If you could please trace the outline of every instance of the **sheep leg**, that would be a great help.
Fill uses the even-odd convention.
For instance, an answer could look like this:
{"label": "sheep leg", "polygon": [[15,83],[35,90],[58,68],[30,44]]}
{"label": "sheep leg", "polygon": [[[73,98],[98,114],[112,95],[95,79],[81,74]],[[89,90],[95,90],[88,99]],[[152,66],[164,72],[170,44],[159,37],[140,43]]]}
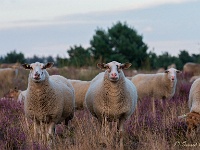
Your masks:
{"label": "sheep leg", "polygon": [[125,120],[126,119],[120,119],[119,122],[119,129],[120,143],[120,150],[123,150],[124,148],[123,141],[124,133],[124,129],[123,124]]}
{"label": "sheep leg", "polygon": [[155,100],[156,99],[152,98],[152,107],[153,117],[155,118],[156,117],[155,104]]}
{"label": "sheep leg", "polygon": [[101,118],[99,118],[99,120],[101,124],[101,128],[100,131],[101,129],[101,134],[100,145],[103,145],[101,146],[106,147],[107,143],[106,136],[107,135],[106,130],[106,125],[107,119],[103,114]]}
{"label": "sheep leg", "polygon": [[40,123],[40,140],[45,144],[46,144],[47,138],[46,133],[45,135],[46,131],[46,127],[47,128],[45,123],[41,122]]}
{"label": "sheep leg", "polygon": [[53,122],[49,124],[48,127],[47,137],[47,141],[49,141],[54,137],[55,133],[55,123]]}
{"label": "sheep leg", "polygon": [[103,133],[103,136],[106,136],[106,129],[105,131],[106,123],[106,117],[103,116],[100,120],[101,124],[101,133]]}
{"label": "sheep leg", "polygon": [[162,109],[163,107],[163,99],[161,99],[160,102]]}
{"label": "sheep leg", "polygon": [[38,122],[37,124],[36,120],[33,121],[34,134],[34,138],[38,140],[39,140],[39,136],[38,133],[40,132]]}
{"label": "sheep leg", "polygon": [[34,132],[34,136],[36,139],[37,133],[37,127],[36,122],[35,120],[33,124]]}
{"label": "sheep leg", "polygon": [[107,136],[108,130],[108,126],[107,122],[108,124],[107,117],[104,117],[104,122],[103,127],[104,131],[104,135]]}
{"label": "sheep leg", "polygon": [[69,121],[73,118],[74,114],[72,114],[68,116],[65,120],[65,125],[68,126]]}
{"label": "sheep leg", "polygon": [[25,121],[28,129],[29,129],[29,125],[27,117],[25,117]]}

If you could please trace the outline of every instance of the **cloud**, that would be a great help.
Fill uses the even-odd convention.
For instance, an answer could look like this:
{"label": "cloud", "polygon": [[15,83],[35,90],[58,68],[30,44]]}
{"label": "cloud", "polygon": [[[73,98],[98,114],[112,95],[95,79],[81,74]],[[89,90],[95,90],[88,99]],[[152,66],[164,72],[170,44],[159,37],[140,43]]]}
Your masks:
{"label": "cloud", "polygon": [[[1,18],[0,25],[0,29],[4,29],[20,27],[42,26],[47,25],[58,24],[81,23],[85,23],[89,21],[97,21],[96,17],[102,21],[105,21],[107,15],[116,17],[115,14],[119,14],[123,11],[142,9],[150,8],[155,6],[169,4],[178,4],[187,2],[191,2],[191,0],[143,0],[139,1],[135,0],[130,2],[129,0],[124,0],[126,1],[121,2],[121,0],[116,0],[114,5],[113,2],[107,2],[106,0],[102,0],[101,2],[93,0],[86,0],[85,2],[75,1],[74,2],[67,0],[60,0],[56,6],[55,1],[49,0],[47,4],[45,1],[34,0],[36,1],[30,3],[24,0],[21,0],[18,2],[11,0],[11,2],[14,1],[14,3],[7,2],[2,4],[0,7],[1,11],[0,18]],[[197,0],[192,0],[195,1]]]}

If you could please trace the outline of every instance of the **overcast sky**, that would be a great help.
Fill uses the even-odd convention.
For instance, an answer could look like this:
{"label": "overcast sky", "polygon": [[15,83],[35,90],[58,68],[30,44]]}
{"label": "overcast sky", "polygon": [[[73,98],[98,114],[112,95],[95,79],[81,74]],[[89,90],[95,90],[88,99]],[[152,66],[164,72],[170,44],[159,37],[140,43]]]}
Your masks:
{"label": "overcast sky", "polygon": [[86,48],[89,47],[89,43],[95,33],[96,29],[101,28],[106,30],[119,21],[127,23],[130,27],[135,29],[143,38],[144,42],[148,45],[149,51],[152,50],[159,55],[166,51],[173,55],[177,55],[180,50],[186,50],[190,52],[191,55],[193,53],[200,54],[200,1],[196,0],[124,0],[45,0],[0,0],[0,56],[2,56],[13,50],[24,53],[26,57],[32,56],[35,54],[41,56],[59,56],[63,57],[67,56],[67,50],[70,46],[81,45]]}

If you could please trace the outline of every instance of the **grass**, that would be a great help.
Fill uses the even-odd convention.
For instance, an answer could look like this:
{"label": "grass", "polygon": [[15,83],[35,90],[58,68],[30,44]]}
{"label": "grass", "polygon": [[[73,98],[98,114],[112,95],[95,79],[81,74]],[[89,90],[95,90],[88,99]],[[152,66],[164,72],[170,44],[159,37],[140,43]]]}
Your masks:
{"label": "grass", "polygon": [[[23,108],[23,104],[20,104],[10,99],[0,99],[0,145],[1,149],[39,150],[47,150],[51,149],[66,150],[66,149],[73,150],[84,150],[119,149],[119,135],[118,135],[115,122],[111,123],[112,127],[110,130],[107,130],[106,137],[100,129],[99,122],[86,110],[77,110],[74,117],[67,127],[61,124],[56,126],[57,135],[55,135],[55,139],[51,147],[44,145],[33,137],[32,126],[29,130],[25,123],[25,118]],[[145,150],[149,149],[154,150],[174,150],[181,149],[179,150],[199,149],[199,138],[197,133],[193,139],[186,139],[186,133],[187,127],[184,121],[177,120],[177,117],[190,111],[187,104],[189,91],[192,84],[188,82],[189,77],[181,75],[178,78],[176,93],[172,99],[163,101],[163,105],[162,106],[159,100],[155,100],[156,112],[155,118],[152,112],[152,102],[150,98],[146,98],[138,102],[137,109],[134,113],[125,123],[125,133],[124,146],[126,150],[138,149],[139,150]],[[86,80],[91,80],[101,70],[95,70],[95,71],[83,69],[82,71],[74,68],[64,68],[54,74],[60,74],[68,78]],[[14,83],[24,90],[27,85],[28,72],[23,70],[21,71],[20,76]],[[2,85],[3,90],[11,88],[10,85]],[[131,72],[124,72],[130,77]],[[102,140],[106,145],[101,144]]]}

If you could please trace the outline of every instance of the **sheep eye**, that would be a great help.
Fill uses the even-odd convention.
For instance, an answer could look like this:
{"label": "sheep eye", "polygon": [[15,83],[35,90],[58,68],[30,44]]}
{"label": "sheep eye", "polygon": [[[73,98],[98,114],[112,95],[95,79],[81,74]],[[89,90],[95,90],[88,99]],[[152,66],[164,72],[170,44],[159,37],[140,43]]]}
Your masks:
{"label": "sheep eye", "polygon": [[109,65],[108,67],[107,65],[106,69],[110,69]]}

